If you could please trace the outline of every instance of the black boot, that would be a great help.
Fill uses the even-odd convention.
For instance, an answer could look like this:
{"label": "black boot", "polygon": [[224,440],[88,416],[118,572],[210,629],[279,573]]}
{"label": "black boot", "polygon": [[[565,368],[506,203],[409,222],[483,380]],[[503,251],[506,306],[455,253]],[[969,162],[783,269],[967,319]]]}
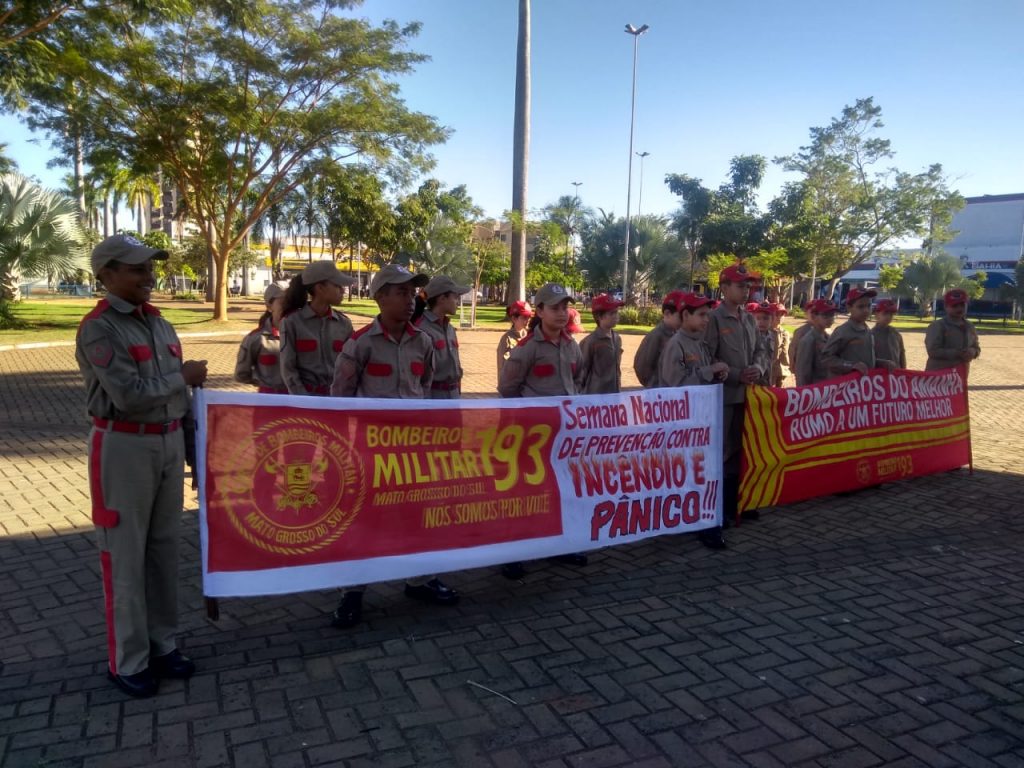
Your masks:
{"label": "black boot", "polygon": [[338,606],[332,614],[331,625],[336,628],[351,628],[357,625],[361,619],[363,591],[347,591],[344,595]]}

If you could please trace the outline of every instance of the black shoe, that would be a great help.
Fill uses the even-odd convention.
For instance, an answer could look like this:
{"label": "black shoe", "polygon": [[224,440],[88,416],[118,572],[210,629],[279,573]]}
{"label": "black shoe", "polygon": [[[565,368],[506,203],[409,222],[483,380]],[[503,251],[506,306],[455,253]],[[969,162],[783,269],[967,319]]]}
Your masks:
{"label": "black shoe", "polygon": [[507,579],[512,580],[522,580],[526,574],[525,568],[521,562],[515,562],[503,565],[501,571],[502,575]]}
{"label": "black shoe", "polygon": [[196,669],[194,662],[177,649],[159,657],[150,657],[150,668],[155,675],[160,678],[188,679],[195,673]]}
{"label": "black shoe", "polygon": [[753,521],[757,521],[760,519],[759,510],[757,509],[752,509],[743,511],[741,516],[743,520]]}
{"label": "black shoe", "polygon": [[588,565],[588,557],[586,554],[578,553],[570,553],[556,556],[551,559],[555,562],[563,564],[581,567]]}
{"label": "black shoe", "polygon": [[459,593],[443,584],[439,579],[435,578],[423,584],[417,585],[406,583],[405,588],[405,595],[411,598],[440,605],[455,605],[459,600]]}
{"label": "black shoe", "polygon": [[724,514],[723,515],[722,523],[720,527],[724,530],[731,528],[733,524],[734,515]]}
{"label": "black shoe", "polygon": [[158,681],[149,669],[130,675],[116,675],[108,669],[107,677],[123,691],[134,698],[146,698],[154,696],[158,689]]}
{"label": "black shoe", "polygon": [[704,546],[714,550],[719,550],[727,548],[727,544],[720,528],[712,528],[698,533],[698,539]]}
{"label": "black shoe", "polygon": [[359,591],[349,591],[344,594],[338,606],[332,614],[331,626],[337,628],[351,628],[357,625],[361,619],[363,593]]}

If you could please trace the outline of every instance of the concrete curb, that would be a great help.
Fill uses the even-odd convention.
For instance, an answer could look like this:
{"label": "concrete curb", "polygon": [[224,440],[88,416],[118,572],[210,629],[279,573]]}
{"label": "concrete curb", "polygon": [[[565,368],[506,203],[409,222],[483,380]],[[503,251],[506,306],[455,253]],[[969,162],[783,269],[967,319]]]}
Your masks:
{"label": "concrete curb", "polygon": [[[72,341],[55,341],[53,342],[39,342],[5,345],[0,345],[0,352],[23,350],[41,349],[54,347],[74,347],[76,342]],[[246,336],[252,329],[244,331],[224,331],[210,332],[178,333],[179,338],[201,338],[225,336]]]}

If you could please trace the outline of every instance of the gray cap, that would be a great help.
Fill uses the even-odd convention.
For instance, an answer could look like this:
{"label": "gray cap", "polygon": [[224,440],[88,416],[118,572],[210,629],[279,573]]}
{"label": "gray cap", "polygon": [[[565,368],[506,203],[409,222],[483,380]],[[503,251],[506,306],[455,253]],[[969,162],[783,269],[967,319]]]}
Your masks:
{"label": "gray cap", "polygon": [[563,286],[552,283],[547,283],[538,290],[535,297],[535,304],[540,305],[549,306],[558,304],[566,300],[575,303],[575,299],[569,294]]}
{"label": "gray cap", "polygon": [[285,295],[289,284],[283,281],[271,282],[266,288],[263,296],[265,303],[269,304],[272,301],[277,298]]}
{"label": "gray cap", "polygon": [[301,274],[303,285],[308,286],[327,281],[343,287],[354,285],[355,279],[340,273],[333,261],[324,260],[311,263],[303,269]]}
{"label": "gray cap", "polygon": [[471,290],[469,286],[461,285],[457,284],[452,278],[443,275],[439,275],[432,278],[426,286],[426,297],[428,300],[449,292],[454,293],[460,296],[467,293]]}
{"label": "gray cap", "polygon": [[411,281],[415,287],[424,287],[429,281],[429,277],[424,274],[415,274],[403,266],[395,264],[388,264],[380,269],[371,280],[369,289],[371,297],[376,296],[379,290],[386,285],[392,284],[401,285]]}
{"label": "gray cap", "polygon": [[92,273],[96,274],[111,261],[116,261],[130,265],[142,264],[151,258],[165,260],[169,258],[169,252],[147,246],[135,238],[128,235],[119,234],[108,237],[95,246],[91,254]]}

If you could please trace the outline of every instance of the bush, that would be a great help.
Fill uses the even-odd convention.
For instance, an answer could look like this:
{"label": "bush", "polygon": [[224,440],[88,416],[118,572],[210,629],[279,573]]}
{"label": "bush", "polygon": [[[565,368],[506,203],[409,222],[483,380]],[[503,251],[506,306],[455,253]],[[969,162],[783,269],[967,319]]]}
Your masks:
{"label": "bush", "polygon": [[626,325],[640,325],[640,313],[638,308],[634,307],[621,307],[619,310],[619,324]]}
{"label": "bush", "polygon": [[661,321],[662,315],[662,311],[660,306],[651,305],[641,309],[639,313],[639,324],[653,327]]}
{"label": "bush", "polygon": [[17,318],[14,313],[14,303],[0,299],[0,330],[14,330],[28,328],[27,324]]}

